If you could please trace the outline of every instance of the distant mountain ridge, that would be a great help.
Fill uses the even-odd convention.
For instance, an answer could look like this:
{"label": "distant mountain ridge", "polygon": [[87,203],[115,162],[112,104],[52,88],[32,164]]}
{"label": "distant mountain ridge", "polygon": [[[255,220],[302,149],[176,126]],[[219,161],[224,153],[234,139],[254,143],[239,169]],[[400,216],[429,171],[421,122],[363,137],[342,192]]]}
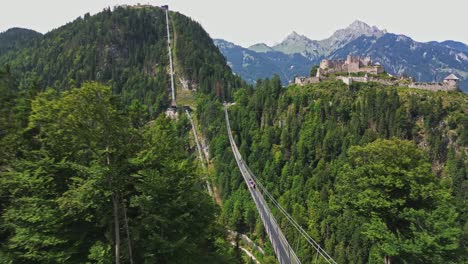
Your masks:
{"label": "distant mountain ridge", "polygon": [[285,53],[286,54],[293,54],[298,53],[309,59],[314,60],[320,57],[326,53],[326,48],[325,50],[319,41],[312,40],[303,35],[298,34],[298,33],[294,31],[286,37],[282,42],[272,47],[273,50]]}
{"label": "distant mountain ridge", "polygon": [[464,44],[465,43],[449,40],[441,42],[439,42],[433,41],[428,43],[430,43],[436,45],[438,45],[455,49],[465,52],[468,52],[468,45]]}
{"label": "distant mountain ridge", "polygon": [[314,62],[299,54],[287,54],[272,50],[263,49],[261,45],[254,47],[259,52],[244,48],[240,46],[224,40],[216,39],[213,41],[219,49],[228,59],[228,64],[234,72],[244,78],[244,80],[250,83],[254,83],[259,79],[269,78],[274,74],[278,74],[282,80],[289,80],[290,76],[296,74],[307,75]]}
{"label": "distant mountain ridge", "polygon": [[[253,45],[246,49],[236,45],[236,49],[242,48],[250,57],[250,63],[242,65],[232,58],[233,52],[225,47],[220,50],[226,57],[233,71],[252,84],[257,76],[271,76],[275,73],[279,74],[284,84],[292,81],[294,76],[307,75],[308,71],[303,66],[316,65],[323,59],[343,59],[350,53],[359,56],[371,56],[374,61],[381,63],[390,74],[396,75],[407,74],[419,81],[441,81],[447,74],[454,73],[461,79],[460,86],[463,91],[468,92],[468,44],[451,40],[440,42],[433,41],[424,43],[415,41],[407,36],[390,33],[375,26],[370,26],[364,22],[356,20],[347,27],[338,30],[328,38],[321,40],[312,40],[307,37],[296,32],[292,32],[280,43],[271,47],[263,43]],[[289,62],[284,61],[283,65],[271,65],[275,60],[271,56],[277,58],[280,54],[301,56]],[[309,61],[303,65],[298,65],[304,61]],[[221,43],[223,40],[218,40],[214,43]],[[260,68],[261,74],[256,70]],[[254,69],[251,65],[256,65]]]}
{"label": "distant mountain ridge", "polygon": [[267,45],[268,44],[263,43],[260,43],[249,46],[248,49],[249,49],[256,52],[264,52],[273,51],[275,50]]}
{"label": "distant mountain ridge", "polygon": [[350,42],[362,36],[373,36],[379,38],[388,32],[385,30],[381,30],[375,26],[370,26],[362,21],[356,20],[346,28],[337,30],[332,36],[319,42],[322,47],[326,48],[329,54],[335,50],[341,48]]}
{"label": "distant mountain ridge", "polygon": [[345,28],[338,30],[328,38],[321,40],[312,40],[305,36],[301,35],[294,31],[290,34],[280,43],[271,47],[270,47],[263,43],[252,45],[249,49],[259,52],[272,51],[278,51],[287,54],[293,54],[298,53],[312,60],[322,56],[326,56],[350,42],[363,35],[381,37],[388,32],[385,30],[381,30],[375,26],[372,27],[361,21],[357,20]]}

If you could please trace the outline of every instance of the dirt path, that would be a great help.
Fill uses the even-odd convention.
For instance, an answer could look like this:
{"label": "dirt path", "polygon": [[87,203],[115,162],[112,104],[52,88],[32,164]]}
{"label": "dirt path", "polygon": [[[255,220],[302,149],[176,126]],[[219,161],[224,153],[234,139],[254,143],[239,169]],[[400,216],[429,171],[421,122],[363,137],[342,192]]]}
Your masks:
{"label": "dirt path", "polygon": [[[260,263],[252,253],[245,248],[241,246],[237,246],[243,251],[252,259],[258,264],[260,264]],[[231,241],[231,245],[236,246],[236,243]]]}
{"label": "dirt path", "polygon": [[220,197],[218,192],[217,187],[216,185],[212,185],[213,195],[214,198],[217,205],[218,204],[220,206],[222,206],[222,201]]}

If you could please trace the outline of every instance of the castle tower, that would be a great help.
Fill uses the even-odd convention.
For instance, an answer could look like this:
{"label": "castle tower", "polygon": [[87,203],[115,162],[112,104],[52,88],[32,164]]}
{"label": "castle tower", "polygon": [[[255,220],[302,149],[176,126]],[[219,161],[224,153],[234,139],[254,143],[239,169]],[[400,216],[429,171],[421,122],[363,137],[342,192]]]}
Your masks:
{"label": "castle tower", "polygon": [[450,74],[450,75],[444,78],[443,82],[448,84],[449,85],[454,87],[458,87],[459,79],[455,74]]}
{"label": "castle tower", "polygon": [[347,71],[352,73],[357,72],[359,72],[360,64],[360,59],[359,57],[355,57],[350,54],[347,57],[346,63],[347,65]]}
{"label": "castle tower", "polygon": [[351,64],[353,61],[353,56],[350,54],[347,55],[346,64],[349,64],[347,65]]}
{"label": "castle tower", "polygon": [[321,77],[321,73],[322,69],[320,68],[318,68],[316,73],[316,77],[319,78]]}
{"label": "castle tower", "polygon": [[322,69],[328,69],[333,67],[333,65],[331,61],[326,59],[323,59],[320,63],[319,68]]}
{"label": "castle tower", "polygon": [[365,57],[365,58],[361,60],[363,66],[370,66],[372,65],[371,58],[372,57],[369,56]]}

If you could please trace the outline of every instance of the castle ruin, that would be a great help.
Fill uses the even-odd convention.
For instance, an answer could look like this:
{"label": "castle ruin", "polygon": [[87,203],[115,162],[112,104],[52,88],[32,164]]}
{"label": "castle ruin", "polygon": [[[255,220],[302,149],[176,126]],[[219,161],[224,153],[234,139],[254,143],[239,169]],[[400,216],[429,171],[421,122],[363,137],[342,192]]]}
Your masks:
{"label": "castle ruin", "polygon": [[302,85],[315,83],[319,83],[321,80],[322,79],[318,76],[314,77],[304,77],[296,76],[294,80],[294,83],[298,85]]}
{"label": "castle ruin", "polygon": [[[455,74],[451,74],[445,78],[442,82],[414,82],[409,78],[405,78],[401,77],[398,79],[390,75],[391,78],[380,78],[382,77],[377,75],[385,72],[384,67],[376,63],[374,65],[370,57],[366,57],[362,58],[358,56],[352,56],[350,53],[345,60],[331,60],[325,59],[321,61],[315,77],[295,77],[294,82],[297,85],[303,85],[316,83],[333,78],[342,81],[349,86],[353,82],[375,82],[387,85],[408,86],[406,87],[435,91],[453,91],[458,89],[459,85],[459,79]],[[350,73],[365,73],[365,76],[350,76]]]}
{"label": "castle ruin", "polygon": [[322,74],[345,73],[358,73],[379,74],[384,72],[384,68],[378,64],[373,64],[371,59],[369,56],[362,58],[358,56],[352,56],[350,53],[345,60],[330,60],[326,59],[322,60],[319,66],[319,70]]}
{"label": "castle ruin", "polygon": [[330,60],[326,59],[322,60],[320,64],[315,77],[295,77],[294,83],[298,85],[303,85],[307,84],[318,83],[327,78],[326,76],[330,74],[358,73],[375,74],[373,75],[379,74],[384,72],[384,68],[380,65],[376,64],[372,64],[371,58],[367,57],[361,58],[357,56],[352,56],[352,54],[348,55],[346,60]]}
{"label": "castle ruin", "polygon": [[442,82],[416,82],[409,85],[410,88],[422,89],[434,91],[450,91],[457,90],[459,86],[459,79],[455,74],[451,74],[445,78]]}

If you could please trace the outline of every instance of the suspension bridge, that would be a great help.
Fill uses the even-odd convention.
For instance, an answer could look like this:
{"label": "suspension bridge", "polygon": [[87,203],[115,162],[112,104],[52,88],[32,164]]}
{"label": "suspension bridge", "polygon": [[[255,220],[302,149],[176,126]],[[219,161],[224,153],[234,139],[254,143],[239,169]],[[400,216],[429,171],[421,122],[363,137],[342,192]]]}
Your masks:
{"label": "suspension bridge", "polygon": [[[301,263],[298,257],[286,238],[271,211],[263,195],[265,195],[281,213],[285,216],[288,221],[314,250],[316,252],[315,259],[316,264],[320,257],[320,261],[327,263],[336,264],[336,261],[297,223],[266,189],[252,172],[243,159],[238,149],[233,137],[226,103],[225,102],[224,107],[227,131],[232,150],[237,164],[256,206],[270,241],[273,247],[276,256],[280,264],[292,264]],[[253,186],[259,187],[254,189]]]}
{"label": "suspension bridge", "polygon": [[[269,239],[273,247],[276,256],[280,264],[301,264],[301,262],[285,236],[278,223],[272,213],[264,197],[264,194],[278,210],[285,216],[287,220],[299,233],[316,252],[315,259],[315,264],[320,259],[326,263],[337,264],[326,251],[311,237],[307,233],[287,212],[274,198],[266,189],[252,172],[243,159],[234,140],[232,133],[226,104],[224,104],[224,108],[228,135],[232,151],[234,155],[238,167],[253,199]],[[166,20],[167,38],[168,52],[170,68],[171,92],[171,106],[169,111],[175,116],[175,110],[177,106],[176,99],[174,77],[169,21],[168,6],[161,7],[165,10]],[[203,158],[200,144],[194,123],[189,111],[186,109],[185,111],[191,124],[195,140],[199,158],[202,165],[205,169],[205,164]],[[207,189],[211,196],[212,194],[210,183],[206,179]]]}

